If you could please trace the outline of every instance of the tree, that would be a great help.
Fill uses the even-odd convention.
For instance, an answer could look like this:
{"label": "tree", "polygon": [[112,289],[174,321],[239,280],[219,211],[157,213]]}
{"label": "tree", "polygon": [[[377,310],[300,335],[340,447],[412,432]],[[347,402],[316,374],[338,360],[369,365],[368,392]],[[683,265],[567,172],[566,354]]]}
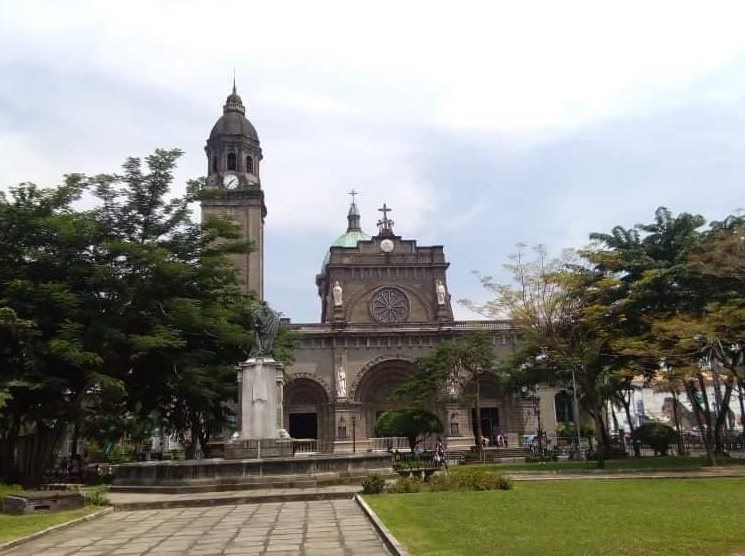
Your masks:
{"label": "tree", "polygon": [[428,411],[421,409],[406,409],[404,410],[390,410],[383,413],[378,419],[375,426],[375,432],[378,437],[407,437],[412,454],[417,444],[433,433],[443,433],[443,424],[438,416]]}
{"label": "tree", "polygon": [[[23,484],[39,484],[57,447],[70,426],[76,432],[93,407],[118,407],[142,423],[154,418],[169,431],[191,441],[190,451],[195,451],[198,444],[207,452],[210,437],[225,426],[230,417],[229,401],[236,396],[234,365],[246,356],[252,340],[248,324],[255,296],[243,292],[228,254],[247,251],[251,246],[240,238],[236,224],[225,218],[208,218],[201,225],[191,221],[189,206],[203,194],[203,180],[190,182],[186,196],[168,199],[179,150],[158,150],[143,161],[132,157],[125,162],[122,173],[89,177],[79,174],[67,175],[62,186],[46,190],[24,183],[0,198],[0,326],[11,331],[0,340],[0,356],[5,364],[0,370],[0,389],[4,403],[0,409],[0,470],[7,475],[15,464]],[[88,191],[100,202],[93,210],[77,211],[72,204]]]}
{"label": "tree", "polygon": [[406,399],[416,406],[420,407],[435,406],[449,399],[459,398],[472,400],[476,414],[474,430],[477,449],[481,448],[480,413],[480,391],[482,381],[488,377],[500,378],[496,362],[493,339],[485,333],[477,333],[440,342],[430,354],[417,359],[415,373],[403,383],[394,393],[394,397]]}
{"label": "tree", "polygon": [[614,320],[609,317],[616,281],[582,265],[576,253],[566,250],[559,258],[550,258],[544,246],[536,246],[534,260],[527,260],[522,245],[519,250],[505,266],[511,275],[512,283],[498,283],[490,276],[480,276],[482,285],[494,295],[494,299],[481,306],[465,302],[471,308],[489,316],[500,316],[511,319],[521,340],[520,348],[510,366],[513,370],[513,382],[539,381],[547,379],[573,387],[572,370],[576,375],[576,382],[581,402],[594,420],[599,442],[598,465],[604,466],[604,448],[610,444],[603,418],[602,378],[607,365],[606,348],[613,333]]}

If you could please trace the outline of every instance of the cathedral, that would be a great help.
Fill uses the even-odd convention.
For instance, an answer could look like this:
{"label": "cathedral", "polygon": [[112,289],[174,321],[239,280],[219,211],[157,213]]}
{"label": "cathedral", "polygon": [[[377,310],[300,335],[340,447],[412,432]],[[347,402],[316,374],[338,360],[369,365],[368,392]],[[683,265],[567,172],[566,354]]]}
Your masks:
{"label": "cathedral", "polygon": [[[390,441],[375,438],[375,419],[386,410],[403,407],[401,402],[390,401],[390,394],[412,374],[418,357],[428,354],[439,341],[484,330],[492,337],[498,355],[505,356],[514,351],[516,336],[509,321],[454,321],[447,276],[448,264],[443,246],[423,246],[397,235],[391,209],[383,202],[371,234],[365,232],[354,190],[346,219],[346,230],[319,256],[320,272],[315,278],[320,304],[320,319],[316,323],[286,323],[301,335],[293,366],[286,370],[287,380],[283,394],[283,425],[293,439],[308,439],[314,451],[337,452],[374,450],[389,447]],[[213,192],[202,203],[203,214],[219,214],[234,219],[255,247],[254,252],[233,256],[244,286],[264,298],[264,225],[267,213],[261,179],[262,152],[256,129],[247,118],[245,107],[234,86],[205,145],[208,167],[207,185]],[[501,392],[497,383],[485,380],[480,383],[481,429],[487,440],[504,434],[512,447],[522,443],[524,435],[534,434],[538,429],[554,432],[558,420],[571,420],[571,402],[567,392],[543,386],[539,392],[517,394]],[[448,447],[466,449],[474,444],[474,412],[471,402],[462,402],[454,391],[449,404],[437,409],[444,426]],[[344,223],[340,214],[340,232]]]}

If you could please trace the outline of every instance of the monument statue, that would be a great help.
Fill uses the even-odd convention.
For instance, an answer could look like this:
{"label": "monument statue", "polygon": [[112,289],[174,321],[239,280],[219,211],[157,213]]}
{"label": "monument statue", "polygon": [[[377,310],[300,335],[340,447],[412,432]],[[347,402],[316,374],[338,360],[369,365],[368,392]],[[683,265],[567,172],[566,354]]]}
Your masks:
{"label": "monument statue", "polygon": [[337,379],[337,398],[347,398],[346,373],[342,365],[338,368]]}
{"label": "monument statue", "polygon": [[446,290],[442,280],[438,278],[436,281],[436,289],[437,301],[438,305],[444,305],[446,302]]}
{"label": "monument statue", "polygon": [[253,313],[251,325],[254,331],[254,339],[253,344],[249,352],[249,358],[261,358],[270,356],[278,333],[280,321],[279,315],[269,307],[269,305],[263,300],[257,310]]}

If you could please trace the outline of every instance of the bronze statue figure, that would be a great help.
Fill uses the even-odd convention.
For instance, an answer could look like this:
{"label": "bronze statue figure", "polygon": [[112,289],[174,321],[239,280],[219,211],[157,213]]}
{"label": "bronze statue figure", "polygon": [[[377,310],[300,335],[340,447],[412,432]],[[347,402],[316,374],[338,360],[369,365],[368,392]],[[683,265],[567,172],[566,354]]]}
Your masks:
{"label": "bronze statue figure", "polygon": [[252,315],[252,327],[254,331],[254,340],[249,353],[249,358],[254,358],[269,357],[273,349],[278,332],[280,321],[279,314],[272,310],[266,302],[262,301],[260,305]]}

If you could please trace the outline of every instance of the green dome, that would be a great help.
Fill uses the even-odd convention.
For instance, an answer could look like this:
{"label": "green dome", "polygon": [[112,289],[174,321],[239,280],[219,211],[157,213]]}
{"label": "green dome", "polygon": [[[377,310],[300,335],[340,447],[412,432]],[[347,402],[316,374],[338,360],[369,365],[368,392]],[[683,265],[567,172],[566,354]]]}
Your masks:
{"label": "green dome", "polygon": [[[330,247],[336,247],[355,248],[360,241],[370,240],[371,236],[362,231],[360,227],[360,214],[356,204],[352,201],[348,214],[348,227],[346,232],[340,236],[332,243]],[[321,274],[325,273],[325,270],[330,260],[330,248],[324,258],[321,270]]]}

